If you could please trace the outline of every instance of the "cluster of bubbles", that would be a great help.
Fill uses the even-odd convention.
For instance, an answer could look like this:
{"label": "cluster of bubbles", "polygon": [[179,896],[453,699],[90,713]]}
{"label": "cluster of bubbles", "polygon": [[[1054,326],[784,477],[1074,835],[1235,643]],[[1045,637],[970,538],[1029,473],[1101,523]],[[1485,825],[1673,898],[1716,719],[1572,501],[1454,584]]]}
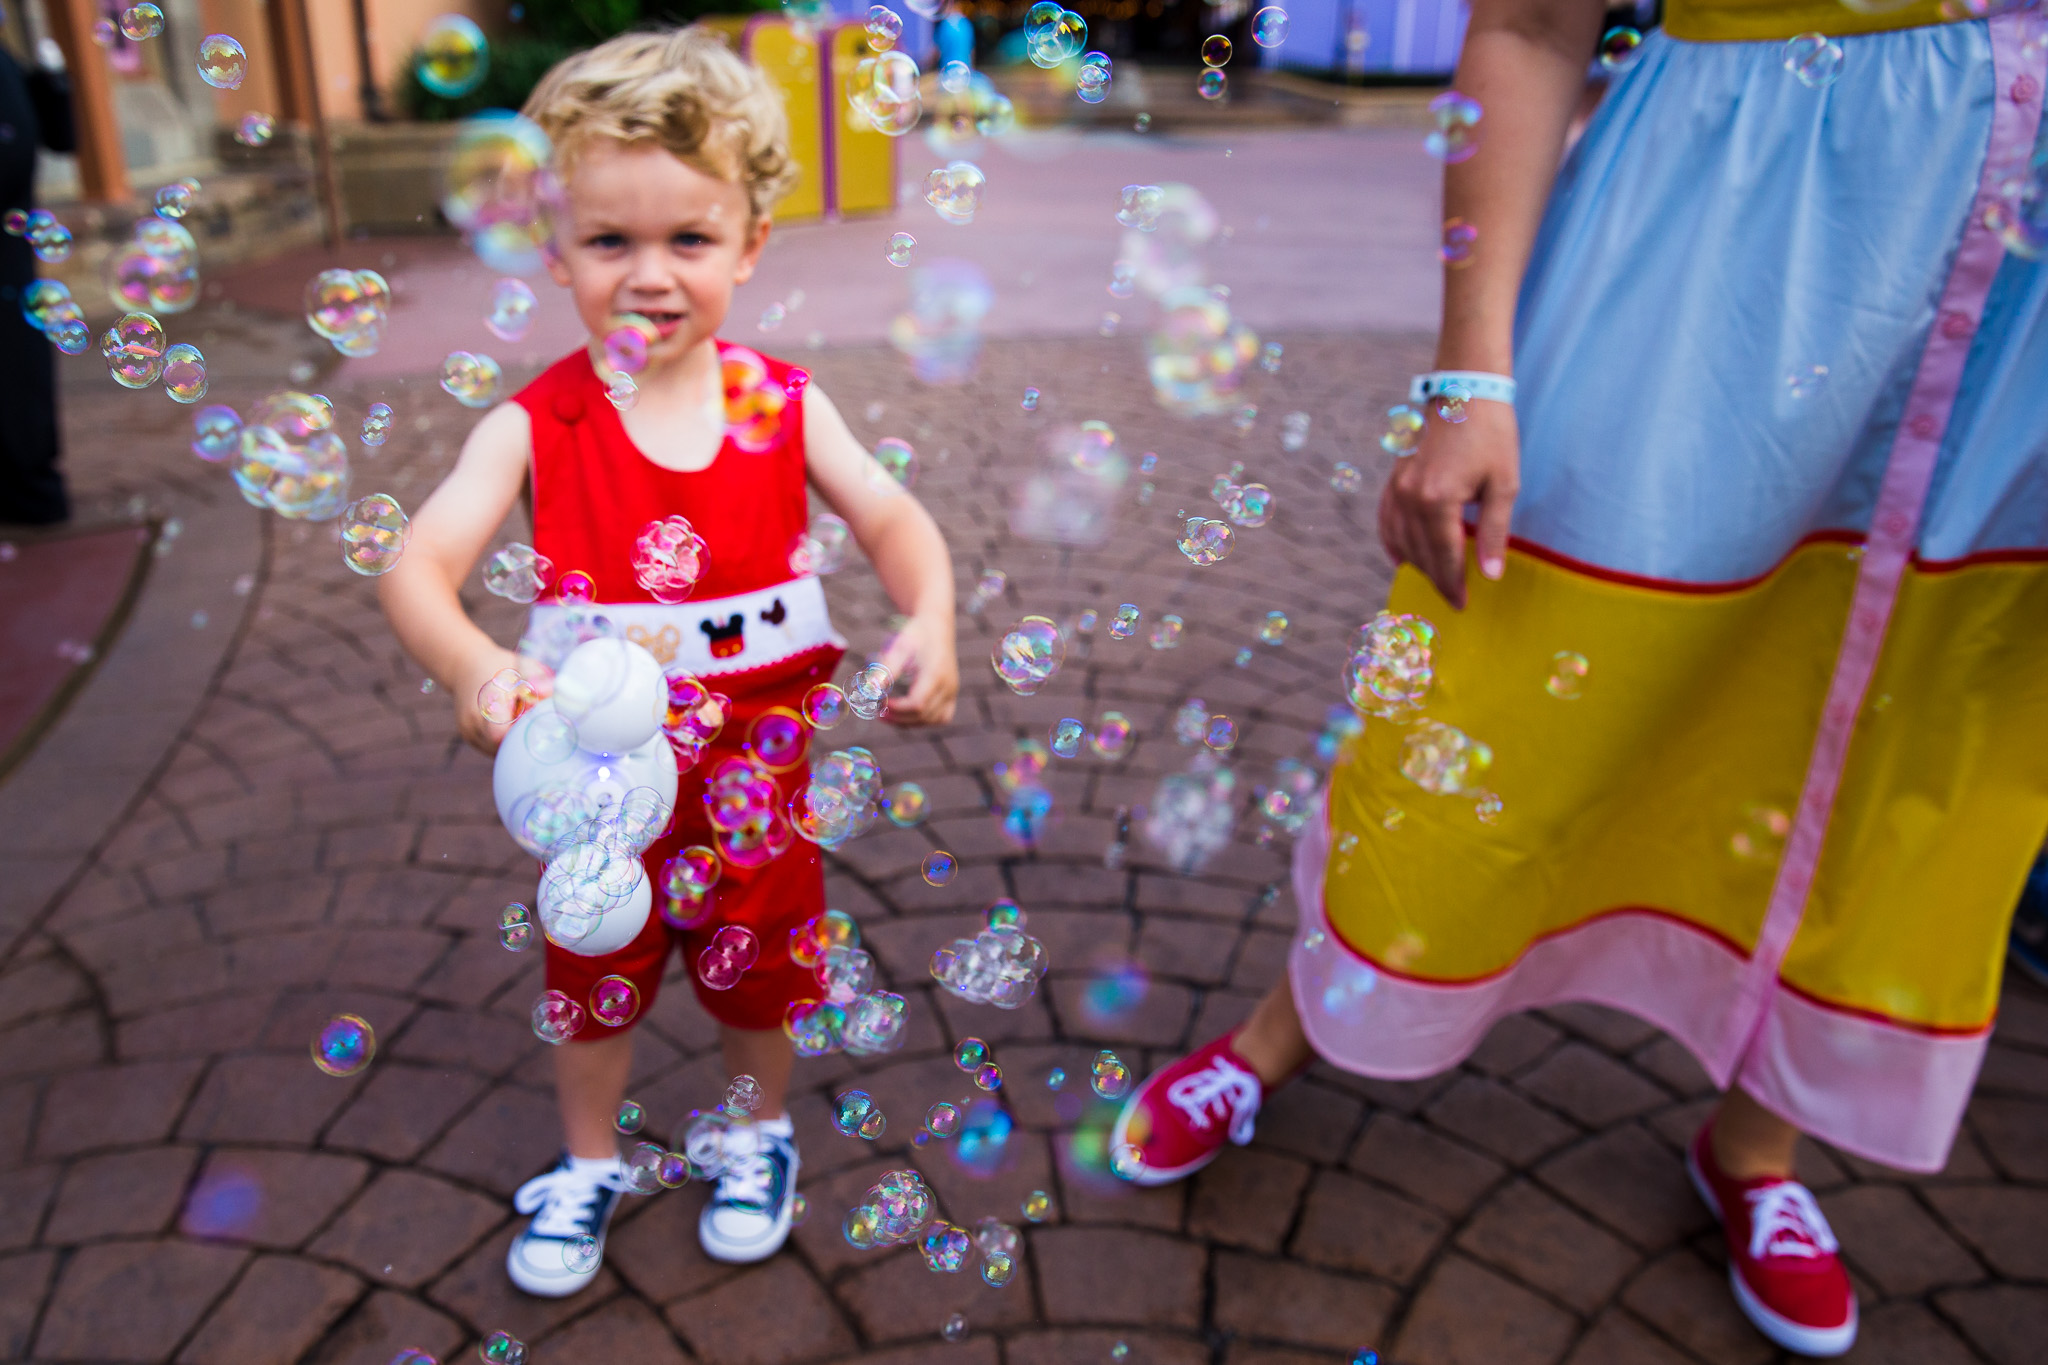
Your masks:
{"label": "cluster of bubbles", "polygon": [[411,536],[411,523],[399,503],[389,495],[378,493],[353,501],[341,512],[341,534],[344,562],[351,571],[364,576],[381,576],[396,566]]}
{"label": "cluster of bubbles", "polygon": [[660,603],[669,604],[679,603],[690,597],[706,568],[708,557],[704,542],[684,516],[677,514],[647,523],[635,539],[631,553],[636,582]]}
{"label": "cluster of bubbles", "polygon": [[363,445],[374,448],[383,446],[389,437],[393,421],[393,411],[388,404],[377,402],[368,406],[361,430],[360,439]]}
{"label": "cluster of bubbles", "polygon": [[1321,779],[1316,770],[1298,759],[1285,758],[1276,762],[1273,780],[1266,786],[1259,798],[1260,813],[1266,823],[1261,832],[1275,830],[1291,836],[1299,833],[1315,810],[1321,787]]}
{"label": "cluster of bubbles", "polygon": [[[1174,869],[1190,874],[1202,867],[1228,843],[1236,820],[1236,775],[1207,752],[1198,753],[1186,771],[1164,776],[1155,789],[1144,827],[1147,839]],[[1205,714],[1204,735],[1209,731]]]}
{"label": "cluster of bubbles", "polygon": [[872,957],[859,947],[859,930],[849,915],[830,909],[792,932],[789,953],[794,964],[814,971],[826,998],[794,1000],[786,1009],[782,1027],[800,1056],[820,1056],[843,1050],[859,1057],[892,1052],[902,1045],[907,1006],[901,995],[874,989],[875,969]]}
{"label": "cluster of bubbles", "polygon": [[1398,721],[1418,713],[1434,682],[1432,648],[1436,632],[1433,623],[1418,615],[1383,611],[1361,626],[1344,671],[1345,691],[1353,707],[1361,713]]}
{"label": "cluster of bubbles", "polygon": [[375,1055],[376,1043],[374,1029],[366,1020],[352,1013],[333,1016],[317,1031],[311,1043],[311,1056],[317,1068],[329,1076],[344,1077],[356,1074],[368,1065]]}
{"label": "cluster of bubbles", "polygon": [[73,242],[72,232],[45,210],[26,210],[17,208],[8,211],[0,224],[8,235],[26,238],[38,261],[50,264],[60,263],[70,258]]}
{"label": "cluster of bubbles", "polygon": [[[705,749],[722,729],[731,709],[731,698],[711,689],[699,679],[682,670],[673,670],[666,675],[667,701],[660,728],[674,754],[679,772],[687,772],[697,765]],[[727,851],[729,844],[720,840],[720,852]]]}
{"label": "cluster of bubbles", "polygon": [[114,306],[166,315],[187,312],[198,300],[199,284],[197,244],[189,231],[170,216],[151,215],[137,221],[129,240],[107,257],[105,278]]}
{"label": "cluster of bubbles", "polygon": [[973,1003],[994,1005],[1004,1009],[1018,1009],[1032,997],[1050,962],[1042,943],[1021,929],[1021,915],[1014,902],[1000,901],[990,908],[988,925],[972,939],[959,938],[935,951],[930,964],[931,975],[952,993]]}
{"label": "cluster of bubbles", "polygon": [[83,353],[91,343],[91,334],[82,309],[62,282],[54,279],[37,279],[22,291],[23,316],[31,326],[44,333],[61,352],[71,356]]}
{"label": "cluster of bubbles", "polygon": [[879,1138],[886,1129],[886,1116],[866,1090],[852,1089],[835,1096],[831,1119],[835,1130],[844,1136],[857,1136],[870,1141]]}
{"label": "cluster of bubbles", "polygon": [[1107,98],[1113,77],[1113,66],[1111,58],[1101,51],[1089,51],[1082,56],[1077,77],[1076,90],[1078,98],[1089,103],[1101,103]]}
{"label": "cluster of bubbles", "polygon": [[871,751],[858,746],[813,757],[809,782],[791,798],[788,807],[789,820],[798,835],[825,848],[835,849],[866,831],[880,815],[882,784],[880,769]]}
{"label": "cluster of bubbles", "polygon": [[759,958],[760,946],[758,936],[745,926],[727,924],[714,933],[712,940],[699,955],[697,966],[698,979],[710,990],[729,990],[736,986],[746,971],[756,964]]}
{"label": "cluster of bubbles", "polygon": [[481,84],[489,69],[489,49],[484,33],[474,21],[461,14],[447,14],[436,19],[423,34],[415,59],[415,73],[422,86],[437,96],[453,99],[469,94]]}
{"label": "cluster of bubbles", "polygon": [[1426,791],[1438,795],[1485,795],[1477,780],[1491,766],[1493,756],[1490,747],[1448,724],[1426,718],[1417,720],[1404,740],[1400,769],[1403,775]]}
{"label": "cluster of bubbles", "polygon": [[[915,129],[922,116],[921,73],[917,62],[907,53],[893,48],[894,36],[890,38],[891,47],[860,59],[846,81],[848,105],[859,120],[889,137],[900,137]],[[901,20],[892,12],[877,6],[892,22],[900,34]],[[869,31],[871,45],[876,26],[871,18]]]}
{"label": "cluster of bubbles", "polygon": [[503,373],[496,361],[487,355],[457,349],[443,359],[439,380],[441,388],[465,407],[482,410],[497,401]]}
{"label": "cluster of bubbles", "polygon": [[641,856],[667,826],[672,811],[652,789],[642,787],[627,792],[613,804],[600,808],[590,795],[572,788],[542,790],[515,810],[515,836],[523,847],[545,862],[535,909],[543,933],[559,947],[572,948],[597,930],[605,915],[648,893]]}
{"label": "cluster of bubbles", "polygon": [[[1002,833],[1014,844],[1027,848],[1036,846],[1051,819],[1055,800],[1043,781],[1051,757],[1047,747],[1036,739],[1022,739],[1015,744],[1007,761],[993,764],[992,773],[1000,804],[998,812]],[[991,912],[991,924],[997,923],[997,917]]]}
{"label": "cluster of bubbles", "polygon": [[1083,17],[1051,0],[1039,0],[1027,10],[1023,27],[1026,55],[1036,66],[1048,69],[1057,67],[1080,54],[1086,42],[1088,27]]}
{"label": "cluster of bubbles", "polygon": [[304,313],[309,326],[315,333],[328,340],[341,355],[352,357],[372,355],[381,347],[384,329],[388,322],[392,294],[386,279],[377,271],[336,268],[320,271],[307,285],[304,292]]}
{"label": "cluster of bubbles", "polygon": [[1844,63],[1844,49],[1837,43],[1817,31],[1798,35],[1787,41],[1782,50],[1782,64],[1802,85],[1810,89],[1823,89],[1834,84],[1841,74]]}
{"label": "cluster of bubbles", "polygon": [[1000,137],[1015,127],[1014,103],[999,91],[986,75],[971,68],[963,60],[944,63],[939,74],[939,100],[928,138],[937,149],[965,144],[982,137]]}
{"label": "cluster of bubbles", "polygon": [[1469,159],[1478,150],[1479,138],[1477,127],[1483,116],[1483,109],[1479,102],[1456,90],[1448,90],[1431,99],[1427,107],[1435,125],[1425,138],[1425,150],[1432,157],[1447,164],[1457,164]]}
{"label": "cluster of bubbles", "polygon": [[[867,1192],[864,1201],[849,1211],[844,1222],[844,1236],[850,1245],[863,1250],[906,1244],[917,1239],[934,1215],[937,1201],[914,1168],[888,1171]],[[865,1097],[862,1091],[848,1093]]]}
{"label": "cluster of bubbles", "polygon": [[322,396],[286,389],[263,399],[244,417],[232,475],[243,498],[253,505],[268,508],[291,520],[324,521],[337,516],[348,503],[350,469],[346,446],[334,430],[333,406]]}
{"label": "cluster of bubbles", "polygon": [[512,542],[494,553],[484,564],[482,575],[485,588],[494,595],[522,604],[530,604],[536,601],[554,579],[554,566],[552,561],[524,543]]}
{"label": "cluster of bubbles", "polygon": [[796,836],[783,809],[775,779],[762,767],[745,757],[732,757],[722,760],[707,779],[704,798],[717,852],[727,862],[744,867],[761,867],[788,850]]}

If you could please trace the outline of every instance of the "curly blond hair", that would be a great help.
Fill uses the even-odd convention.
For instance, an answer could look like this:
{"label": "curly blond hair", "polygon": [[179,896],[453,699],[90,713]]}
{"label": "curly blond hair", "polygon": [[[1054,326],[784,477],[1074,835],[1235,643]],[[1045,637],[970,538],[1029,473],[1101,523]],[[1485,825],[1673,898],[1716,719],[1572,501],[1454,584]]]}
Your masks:
{"label": "curly blond hair", "polygon": [[699,171],[746,187],[753,217],[761,220],[795,184],[800,171],[790,157],[788,120],[781,97],[759,70],[737,55],[717,32],[700,24],[681,28],[626,33],[560,61],[538,83],[522,109],[554,142],[557,170],[566,179],[582,146],[599,137],[629,144],[653,142]]}

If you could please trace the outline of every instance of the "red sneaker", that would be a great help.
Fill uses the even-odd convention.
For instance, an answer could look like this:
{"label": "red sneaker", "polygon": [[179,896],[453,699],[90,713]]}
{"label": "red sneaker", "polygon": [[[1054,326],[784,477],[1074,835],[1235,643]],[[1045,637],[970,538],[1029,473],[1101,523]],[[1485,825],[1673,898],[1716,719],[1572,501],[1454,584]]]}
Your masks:
{"label": "red sneaker", "polygon": [[1214,1160],[1226,1139],[1242,1146],[1250,1141],[1263,1094],[1262,1083],[1247,1063],[1232,1050],[1228,1035],[1153,1074],[1128,1098],[1111,1132],[1110,1149],[1113,1154],[1130,1144],[1139,1154],[1136,1164],[1118,1164],[1118,1174],[1138,1185],[1159,1185],[1182,1179]]}
{"label": "red sneaker", "polygon": [[1739,1307],[1760,1332],[1783,1348],[1806,1356],[1833,1357],[1848,1352],[1857,1335],[1858,1311],[1853,1289],[1838,1256],[1838,1243],[1810,1191],[1797,1181],[1770,1176],[1738,1181],[1720,1171],[1711,1149],[1711,1122],[1700,1130],[1687,1151],[1687,1167],[1698,1194],[1724,1225],[1733,1291]]}

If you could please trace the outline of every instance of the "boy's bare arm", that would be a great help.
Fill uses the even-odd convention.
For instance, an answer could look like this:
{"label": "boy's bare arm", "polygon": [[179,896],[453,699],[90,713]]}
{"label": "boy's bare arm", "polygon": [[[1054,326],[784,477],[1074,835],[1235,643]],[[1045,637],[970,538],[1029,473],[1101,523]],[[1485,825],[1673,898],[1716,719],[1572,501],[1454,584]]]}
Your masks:
{"label": "boy's bare arm", "polygon": [[914,663],[915,675],[907,697],[889,702],[888,718],[907,724],[943,724],[951,720],[959,687],[954,635],[955,600],[952,564],[945,540],[931,515],[889,475],[857,441],[832,402],[813,383],[804,399],[807,464],[810,480],[836,514],[844,518],[893,601],[910,619],[883,660],[894,675]]}
{"label": "boy's bare arm", "polygon": [[[476,565],[520,493],[530,460],[531,436],[527,413],[514,402],[494,408],[472,431],[453,471],[412,516],[412,537],[398,565],[378,580],[379,600],[402,646],[451,694],[460,732],[475,748],[493,754],[508,727],[486,721],[478,707],[478,691],[498,670],[518,664],[514,653],[492,640],[466,616],[458,597],[459,586]],[[544,694],[549,680],[532,679]]]}

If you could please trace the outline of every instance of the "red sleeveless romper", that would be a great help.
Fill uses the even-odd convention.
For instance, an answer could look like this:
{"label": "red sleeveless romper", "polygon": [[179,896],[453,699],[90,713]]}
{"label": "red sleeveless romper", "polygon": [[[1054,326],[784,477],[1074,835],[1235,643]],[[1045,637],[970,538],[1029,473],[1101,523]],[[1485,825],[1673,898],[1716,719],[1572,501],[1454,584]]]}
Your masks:
{"label": "red sleeveless romper", "polygon": [[[531,421],[534,547],[562,573],[581,569],[595,580],[594,602],[669,669],[686,668],[733,701],[727,721],[695,767],[680,775],[672,827],[644,856],[659,904],[660,868],[680,847],[715,844],[703,801],[705,780],[721,760],[744,753],[751,722],[771,707],[797,708],[808,689],[831,678],[844,646],[830,628],[816,577],[792,575],[789,552],[809,518],[801,399],[790,399],[776,423],[750,425],[746,450],[729,434],[710,466],[696,472],[669,471],[649,461],[632,442],[585,352],[562,358],[514,397]],[[671,949],[679,946],[703,1007],[721,1023],[755,1031],[779,1027],[790,1002],[819,994],[813,974],[788,960],[789,932],[826,909],[819,848],[797,838],[786,852],[756,869],[724,864],[705,924],[689,931],[672,928],[656,910],[634,942],[612,954],[590,958],[546,945],[546,984],[584,1005],[587,1019],[573,1040],[590,1042],[621,1031],[598,1022],[588,1003],[592,988],[603,976],[624,976],[637,986],[642,1014],[654,1004]],[[632,542],[646,523],[674,514],[685,516],[707,546],[706,569],[691,597],[679,605],[661,605],[636,582],[631,563]],[[760,942],[760,957],[731,990],[711,990],[696,973],[697,959],[717,929],[732,923],[752,928]],[[721,359],[736,357],[781,390],[791,366],[721,342]],[[807,760],[776,776],[784,805],[808,779]]]}

